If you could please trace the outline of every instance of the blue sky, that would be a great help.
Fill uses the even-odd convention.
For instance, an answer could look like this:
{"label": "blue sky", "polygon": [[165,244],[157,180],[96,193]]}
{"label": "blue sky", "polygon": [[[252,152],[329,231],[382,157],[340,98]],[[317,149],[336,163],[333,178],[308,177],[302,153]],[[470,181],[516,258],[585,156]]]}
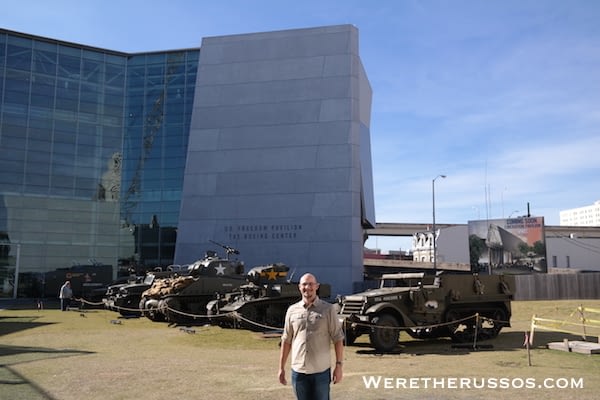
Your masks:
{"label": "blue sky", "polygon": [[[465,223],[470,220],[525,215],[528,203],[532,215],[545,217],[547,225],[559,225],[559,210],[590,205],[600,197],[600,2],[594,0],[546,1],[459,1],[384,1],[270,0],[238,1],[171,0],[167,1],[111,0],[84,1],[4,0],[0,17],[2,28],[119,51],[134,52],[198,47],[203,37],[350,23],[359,28],[361,57],[373,90],[371,134],[376,215],[377,222],[428,222],[432,220],[432,180],[442,173],[448,178],[435,180],[436,219],[437,223]],[[389,249],[407,248],[406,239],[377,239],[377,246]]]}

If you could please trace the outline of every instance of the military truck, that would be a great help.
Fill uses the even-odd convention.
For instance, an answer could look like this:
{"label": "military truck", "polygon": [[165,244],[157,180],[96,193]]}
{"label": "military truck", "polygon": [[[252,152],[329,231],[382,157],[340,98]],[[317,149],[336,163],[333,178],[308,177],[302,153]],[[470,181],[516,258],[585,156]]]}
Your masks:
{"label": "military truck", "polygon": [[344,325],[347,343],[352,344],[356,338],[363,334],[369,334],[370,342],[375,349],[382,352],[392,351],[398,344],[400,331],[405,331],[412,337],[421,339],[449,337],[456,342],[464,342],[489,339],[497,336],[502,327],[510,326],[511,306],[515,285],[513,276],[493,275],[446,274],[441,272],[435,275],[420,273],[383,274],[378,288],[340,298],[340,317]]}
{"label": "military truck", "polygon": [[[289,267],[283,263],[274,263],[251,268],[247,275],[247,282],[235,290],[208,303],[207,308],[208,315],[212,315],[211,322],[222,327],[249,329],[255,331],[263,331],[278,330],[283,328],[285,315],[288,307],[302,298],[298,286],[298,282],[293,282],[288,277]],[[330,298],[331,288],[329,284],[321,283],[317,294],[322,298]]]}
{"label": "military truck", "polygon": [[244,284],[244,262],[229,258],[233,254],[240,254],[237,250],[231,247],[218,244],[225,248],[227,254],[226,258],[220,257],[217,252],[211,250],[207,251],[204,257],[189,266],[187,275],[156,280],[148,289],[143,292],[139,304],[139,308],[145,316],[154,321],[167,321],[173,323],[206,323],[206,304],[218,295],[223,295]]}

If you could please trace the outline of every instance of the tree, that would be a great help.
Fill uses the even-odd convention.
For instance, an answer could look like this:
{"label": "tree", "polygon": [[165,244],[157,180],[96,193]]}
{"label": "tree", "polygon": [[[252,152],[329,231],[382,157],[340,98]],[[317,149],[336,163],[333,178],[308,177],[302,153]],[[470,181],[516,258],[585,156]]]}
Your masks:
{"label": "tree", "polygon": [[482,255],[486,248],[484,241],[475,234],[471,234],[469,237],[469,243],[470,263],[472,272],[477,272],[479,269],[479,261]]}
{"label": "tree", "polygon": [[541,241],[537,241],[533,244],[532,251],[536,254],[541,256],[545,256],[546,252],[545,243]]}

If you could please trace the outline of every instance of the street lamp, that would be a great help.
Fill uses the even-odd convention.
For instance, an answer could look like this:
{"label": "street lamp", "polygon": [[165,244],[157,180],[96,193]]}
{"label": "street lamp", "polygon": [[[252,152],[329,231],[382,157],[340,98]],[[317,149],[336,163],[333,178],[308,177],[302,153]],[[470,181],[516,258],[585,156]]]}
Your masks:
{"label": "street lamp", "polygon": [[446,175],[437,175],[432,181],[432,195],[433,217],[433,271],[435,276],[437,274],[436,249],[436,230],[435,207],[435,182],[437,178],[446,178]]}

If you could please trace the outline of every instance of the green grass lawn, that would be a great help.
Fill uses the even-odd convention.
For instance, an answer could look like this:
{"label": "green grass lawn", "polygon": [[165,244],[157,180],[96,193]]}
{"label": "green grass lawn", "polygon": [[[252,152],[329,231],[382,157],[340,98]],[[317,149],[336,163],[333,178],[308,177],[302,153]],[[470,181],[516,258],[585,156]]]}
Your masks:
{"label": "green grass lawn", "polygon": [[[0,311],[0,399],[78,399],[179,399],[293,399],[291,388],[277,382],[278,339],[243,330],[222,329],[214,326],[196,326],[193,333],[145,319],[121,319],[117,313],[104,310],[73,311],[16,309]],[[540,399],[597,399],[600,388],[600,355],[586,355],[546,349],[546,343],[565,339],[580,340],[578,336],[554,332],[536,332],[529,367],[527,352],[523,346],[524,332],[529,329],[532,314],[561,320],[569,317],[579,304],[600,309],[600,300],[513,302],[512,327],[504,329],[496,339],[486,342],[490,349],[454,348],[449,340],[424,341],[414,340],[403,333],[398,353],[381,355],[375,353],[368,345],[368,337],[360,337],[355,346],[346,347],[343,382],[332,387],[332,397],[339,399]],[[541,388],[545,382],[562,386],[570,382],[583,383],[583,388]],[[516,388],[512,386],[533,384],[533,388]],[[434,379],[438,387],[432,388]]]}

